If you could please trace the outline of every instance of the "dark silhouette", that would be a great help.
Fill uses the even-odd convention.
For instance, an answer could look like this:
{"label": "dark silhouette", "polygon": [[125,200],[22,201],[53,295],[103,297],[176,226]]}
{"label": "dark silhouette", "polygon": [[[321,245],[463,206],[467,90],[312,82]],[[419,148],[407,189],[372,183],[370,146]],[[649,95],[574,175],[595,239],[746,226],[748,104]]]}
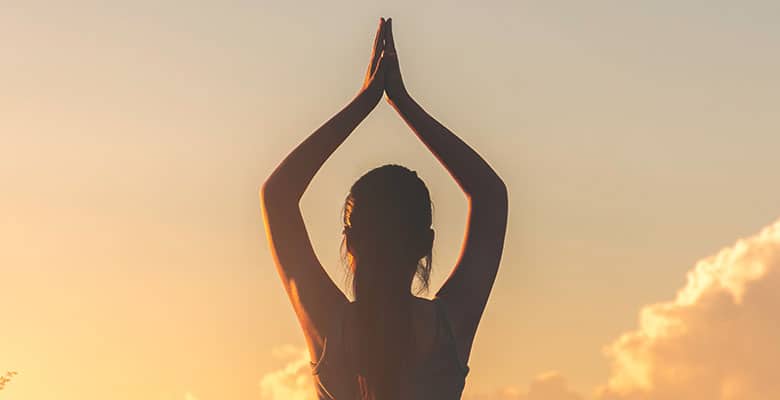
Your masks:
{"label": "dark silhouette", "polygon": [[[508,192],[501,178],[475,151],[432,117],[409,95],[402,80],[392,32],[392,21],[381,18],[371,58],[361,90],[352,101],[293,150],[280,164],[265,182],[260,193],[266,231],[275,263],[303,330],[310,354],[319,398],[341,400],[460,399],[465,382],[472,343],[496,275],[502,254],[508,214]],[[431,268],[431,251],[434,239],[429,191],[415,172],[399,165],[386,165],[371,170],[354,183],[345,202],[342,253],[351,276],[355,302],[350,302],[329,277],[313,251],[299,207],[299,202],[310,181],[325,161],[382,99],[383,93],[412,130],[448,171],[467,196],[469,211],[466,236],[459,258],[451,274],[432,301],[412,294],[412,284],[416,274],[421,284],[418,294],[427,289]]]}

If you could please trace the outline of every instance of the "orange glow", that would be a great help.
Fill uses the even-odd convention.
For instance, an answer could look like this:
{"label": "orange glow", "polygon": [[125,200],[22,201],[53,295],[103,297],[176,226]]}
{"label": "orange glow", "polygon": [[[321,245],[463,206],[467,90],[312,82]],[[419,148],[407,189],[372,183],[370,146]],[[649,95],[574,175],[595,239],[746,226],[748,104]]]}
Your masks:
{"label": "orange glow", "polygon": [[[362,83],[368,47],[380,15],[393,16],[406,85],[430,112],[483,154],[510,188],[510,220],[501,268],[473,347],[465,399],[529,400],[532,389],[565,395],[586,394],[605,384],[617,392],[648,389],[669,376],[658,376],[659,339],[698,327],[703,354],[732,343],[710,330],[734,332],[744,349],[773,336],[773,318],[737,320],[741,310],[765,312],[751,292],[758,284],[776,285],[768,262],[733,268],[727,257],[754,253],[751,246],[696,265],[696,260],[753,233],[779,216],[778,153],[780,148],[778,14],[774,1],[703,8],[701,2],[493,2],[487,7],[401,0],[390,2],[207,2],[162,1],[110,2],[9,1],[0,14],[0,302],[3,306],[0,344],[0,400],[210,400],[305,399],[303,337],[268,251],[257,196],[259,186],[288,151],[350,100]],[[345,283],[339,253],[342,202],[352,182],[369,169],[388,162],[409,166],[423,176],[433,197],[435,239],[430,297],[448,275],[462,245],[468,203],[460,189],[384,101],[325,164],[300,204],[318,257],[341,288]],[[743,374],[702,371],[724,398],[750,399],[766,359]],[[700,305],[717,285],[719,302],[699,325],[667,314]],[[675,347],[679,371],[696,371]],[[753,350],[760,356],[780,355],[768,345]],[[638,311],[669,298],[673,307]],[[718,366],[725,360],[700,358]],[[611,342],[609,357],[600,350]]]}

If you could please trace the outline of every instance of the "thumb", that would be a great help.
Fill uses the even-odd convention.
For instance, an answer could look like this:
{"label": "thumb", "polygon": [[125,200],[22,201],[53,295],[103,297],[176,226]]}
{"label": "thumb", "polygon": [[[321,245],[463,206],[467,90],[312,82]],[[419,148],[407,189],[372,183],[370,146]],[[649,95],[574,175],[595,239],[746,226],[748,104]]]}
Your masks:
{"label": "thumb", "polygon": [[378,58],[375,70],[375,74],[384,74],[384,72],[387,68],[386,65],[387,63],[384,56],[384,51],[381,56]]}

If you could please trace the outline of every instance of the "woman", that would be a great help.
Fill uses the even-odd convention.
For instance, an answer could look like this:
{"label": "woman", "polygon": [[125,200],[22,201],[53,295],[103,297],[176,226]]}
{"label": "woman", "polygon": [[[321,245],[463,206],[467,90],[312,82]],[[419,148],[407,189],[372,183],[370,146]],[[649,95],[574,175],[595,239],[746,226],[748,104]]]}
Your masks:
{"label": "woman", "polygon": [[[472,343],[496,275],[502,253],[508,213],[507,189],[498,175],[475,151],[423,110],[408,93],[402,80],[392,33],[392,20],[380,19],[372,54],[362,88],[352,101],[293,150],[281,163],[262,186],[261,199],[266,231],[275,263],[303,330],[311,357],[315,384],[320,399],[361,400],[451,400],[460,398],[465,382]],[[469,210],[466,238],[456,266],[433,300],[418,297],[410,291],[416,275],[423,290],[428,288],[434,232],[431,226],[431,202],[428,190],[416,173],[398,165],[384,165],[368,172],[354,183],[345,202],[342,250],[351,276],[354,302],[350,302],[329,277],[313,252],[299,207],[299,201],[313,177],[325,161],[379,102],[383,94],[419,138],[450,173],[468,198]]]}

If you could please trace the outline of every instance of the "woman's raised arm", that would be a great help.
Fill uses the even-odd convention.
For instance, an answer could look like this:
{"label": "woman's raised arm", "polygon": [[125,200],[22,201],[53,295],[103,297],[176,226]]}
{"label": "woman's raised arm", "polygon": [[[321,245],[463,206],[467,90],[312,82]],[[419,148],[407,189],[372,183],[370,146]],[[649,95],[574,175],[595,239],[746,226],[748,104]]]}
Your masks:
{"label": "woman's raised arm", "polygon": [[385,36],[386,44],[384,57],[385,67],[385,88],[389,102],[397,111],[420,139],[452,176],[468,198],[469,210],[465,240],[458,260],[452,272],[436,296],[446,307],[459,347],[459,352],[464,362],[468,359],[475,334],[495,279],[502,254],[508,215],[508,195],[506,186],[498,175],[484,159],[454,134],[431,116],[409,95],[402,81],[392,31],[392,19],[387,19]]}
{"label": "woman's raised arm", "polygon": [[383,36],[384,22],[382,18],[378,29],[369,66],[360,92],[351,102],[296,147],[279,165],[265,182],[260,192],[262,211],[268,240],[276,267],[303,329],[312,360],[317,360],[321,354],[325,331],[335,308],[348,301],[323,268],[316,256],[306,230],[299,206],[299,201],[314,176],[327,159],[379,102],[384,90],[384,76],[380,61],[384,43]]}

